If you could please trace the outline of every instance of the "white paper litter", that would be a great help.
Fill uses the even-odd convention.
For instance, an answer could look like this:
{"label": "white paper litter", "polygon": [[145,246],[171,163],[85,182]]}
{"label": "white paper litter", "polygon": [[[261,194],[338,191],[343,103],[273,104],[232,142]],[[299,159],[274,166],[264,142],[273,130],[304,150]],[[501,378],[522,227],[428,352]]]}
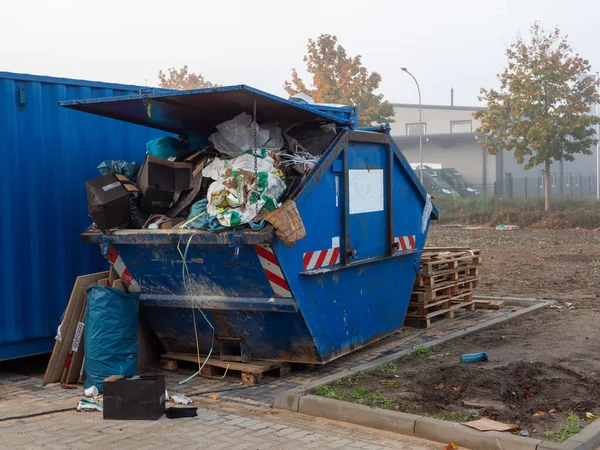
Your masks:
{"label": "white paper litter", "polygon": [[77,411],[83,412],[88,411],[92,411],[96,410],[102,412],[103,408],[101,406],[94,402],[86,399],[82,399],[78,402],[77,407]]}
{"label": "white paper litter", "polygon": [[422,216],[422,219],[421,234],[425,233],[433,208],[433,206],[431,201],[431,197],[428,193],[427,196],[426,201]]}
{"label": "white paper litter", "polygon": [[184,395],[172,395],[169,399],[178,404],[186,405],[194,402],[189,398]]}

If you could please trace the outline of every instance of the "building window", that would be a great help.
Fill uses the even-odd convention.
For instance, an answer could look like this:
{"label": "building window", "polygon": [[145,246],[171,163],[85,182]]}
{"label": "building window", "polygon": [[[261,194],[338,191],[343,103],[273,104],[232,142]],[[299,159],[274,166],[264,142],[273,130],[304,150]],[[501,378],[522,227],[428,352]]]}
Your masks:
{"label": "building window", "polygon": [[551,175],[551,187],[555,187],[556,185],[556,173],[552,172]]}
{"label": "building window", "polygon": [[[419,136],[419,123],[407,123],[406,126],[406,135],[411,136]],[[426,123],[421,123],[422,129],[422,134],[425,135],[426,133]]]}
{"label": "building window", "polygon": [[575,173],[574,180],[575,186],[580,186],[581,184],[581,173]]}
{"label": "building window", "polygon": [[467,133],[472,132],[472,121],[470,120],[461,120],[459,121],[451,121],[450,124],[450,128],[451,133]]}
{"label": "building window", "polygon": [[570,187],[571,185],[571,173],[565,173],[565,185],[566,187]]}
{"label": "building window", "polygon": [[538,177],[539,186],[540,188],[544,188],[544,172],[540,171],[540,173]]}
{"label": "building window", "polygon": [[594,187],[594,175],[592,172],[590,175],[590,187]]}

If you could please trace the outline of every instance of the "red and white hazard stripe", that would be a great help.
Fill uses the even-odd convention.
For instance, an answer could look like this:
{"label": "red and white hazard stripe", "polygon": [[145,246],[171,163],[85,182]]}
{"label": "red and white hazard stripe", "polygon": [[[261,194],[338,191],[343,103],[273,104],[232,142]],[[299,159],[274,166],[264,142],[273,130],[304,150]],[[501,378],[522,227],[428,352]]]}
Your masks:
{"label": "red and white hazard stripe", "polygon": [[326,250],[322,250],[304,253],[303,258],[303,266],[304,270],[308,270],[325,267],[340,263],[340,247],[335,247]]}
{"label": "red and white hazard stripe", "polygon": [[394,239],[395,243],[398,243],[398,248],[397,252],[416,249],[416,246],[415,235],[410,235],[408,236],[403,236],[397,237]]}
{"label": "red and white hazard stripe", "polygon": [[254,245],[255,249],[267,278],[273,290],[276,297],[287,298],[291,298],[292,296],[290,288],[285,279],[276,257],[271,247],[267,245]]}
{"label": "red and white hazard stripe", "polygon": [[128,292],[140,292],[140,287],[134,279],[131,273],[127,268],[124,263],[118,252],[114,246],[109,246],[106,256],[108,260],[113,266],[119,277],[123,282]]}

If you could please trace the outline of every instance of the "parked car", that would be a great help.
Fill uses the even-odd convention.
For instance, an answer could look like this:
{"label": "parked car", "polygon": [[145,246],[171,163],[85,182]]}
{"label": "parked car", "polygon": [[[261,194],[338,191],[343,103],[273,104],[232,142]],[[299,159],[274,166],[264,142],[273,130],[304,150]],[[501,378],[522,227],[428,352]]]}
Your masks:
{"label": "parked car", "polygon": [[[438,172],[440,169],[432,169],[428,167],[423,167],[423,184],[427,192],[431,195],[439,197],[458,197],[461,195],[445,181]],[[418,173],[418,168],[414,170]]]}
{"label": "parked car", "polygon": [[481,196],[481,191],[473,187],[471,183],[465,179],[463,175],[454,168],[445,168],[443,169],[431,169],[437,171],[442,178],[446,181],[446,183],[459,193],[462,196]]}

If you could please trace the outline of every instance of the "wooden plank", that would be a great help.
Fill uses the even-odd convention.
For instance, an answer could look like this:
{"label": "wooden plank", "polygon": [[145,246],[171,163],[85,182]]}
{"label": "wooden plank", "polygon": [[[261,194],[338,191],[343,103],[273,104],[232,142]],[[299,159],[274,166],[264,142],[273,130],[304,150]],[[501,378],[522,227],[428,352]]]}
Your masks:
{"label": "wooden plank", "polygon": [[160,366],[162,370],[169,370],[167,371],[175,370],[178,368],[178,364],[176,360],[163,358],[165,359],[161,359],[161,363]]}
{"label": "wooden plank", "polygon": [[77,326],[75,317],[79,317],[82,307],[82,300],[85,296],[87,287],[101,279],[108,277],[108,271],[81,276],[76,279],[69,301],[67,305],[61,327],[62,342],[56,341],[52,354],[43,379],[43,385],[53,382],[57,382],[60,380],[66,359],[69,353],[73,337]]}
{"label": "wooden plank", "polygon": [[446,260],[441,260],[427,261],[421,260],[420,265],[420,273],[423,275],[435,275],[436,271],[456,269],[460,267],[478,265],[481,263],[481,257],[468,255]]}
{"label": "wooden plank", "polygon": [[446,309],[450,306],[457,303],[463,303],[469,301],[473,303],[472,292],[469,291],[456,295],[448,299],[448,298],[436,301],[429,303],[409,303],[409,309],[412,308],[412,310],[408,313],[413,314],[426,315],[428,310],[435,310]]}
{"label": "wooden plank", "polygon": [[488,309],[499,309],[503,307],[505,303],[504,301],[496,300],[475,300],[475,304],[477,308]]}
{"label": "wooden plank", "polygon": [[[75,348],[71,364],[65,381],[67,384],[76,383],[79,379],[84,357],[84,340],[83,333],[85,325],[85,316],[87,304],[87,297],[84,300],[84,306],[80,317],[81,329],[77,330],[73,341]],[[78,345],[76,345],[77,333],[80,332]]]}
{"label": "wooden plank", "polygon": [[112,287],[119,290],[123,292],[127,292],[127,290],[122,280],[121,279],[117,279],[113,281]]}
{"label": "wooden plank", "polygon": [[449,308],[436,311],[423,315],[411,313],[408,313],[406,317],[408,318],[425,319],[429,319],[436,316],[447,313],[447,312],[462,308],[467,308],[472,309],[472,306],[474,306],[474,301],[473,303],[472,299],[464,302],[451,305]]}
{"label": "wooden plank", "polygon": [[417,275],[415,279],[414,286],[416,288],[430,288],[443,283],[453,281],[457,282],[469,278],[478,276],[478,266],[459,266],[458,268],[438,271],[436,271],[431,274],[426,275],[422,274]]}
{"label": "wooden plank", "polygon": [[423,303],[435,300],[444,296],[451,297],[463,293],[468,290],[469,291],[477,287],[478,279],[477,277],[472,277],[456,282],[452,282],[431,288],[414,288],[411,297],[411,302],[418,302]]}
{"label": "wooden plank", "polygon": [[449,303],[447,302],[451,301],[446,298],[443,298],[445,299],[434,301],[435,302],[415,303],[411,302],[408,304],[409,308],[411,307],[418,308],[418,309],[423,311],[423,314],[426,309],[430,309],[436,306],[442,305],[445,303]]}
{"label": "wooden plank", "polygon": [[[281,367],[281,363],[254,360],[250,363],[242,363],[238,362],[224,361],[214,358],[210,358],[206,364],[215,367],[248,373],[258,374]],[[162,359],[169,359],[197,363],[198,359],[197,355],[184,354],[178,353],[169,353],[162,355]],[[205,362],[205,356],[201,356],[201,363]]]}
{"label": "wooden plank", "polygon": [[80,314],[77,321],[75,325],[75,332],[73,338],[71,342],[70,351],[67,357],[61,378],[60,383],[67,383],[68,376],[72,368],[74,358],[77,351],[81,343],[81,339],[83,335],[83,329],[82,325],[84,321],[86,305],[86,299],[84,295]]}
{"label": "wooden plank", "polygon": [[111,265],[109,272],[109,286],[112,287],[115,280],[117,280],[120,278],[118,274],[114,268],[115,267]]}
{"label": "wooden plank", "polygon": [[[423,252],[423,253],[438,252],[449,252],[466,251],[471,250],[470,247],[466,246],[453,246],[445,247],[441,246],[443,247],[424,247]],[[480,251],[478,250],[473,250],[476,251]]]}
{"label": "wooden plank", "polygon": [[426,274],[419,274],[418,277],[424,278],[436,278],[441,277],[447,275],[455,274],[462,275],[469,274],[478,273],[479,266],[475,265],[466,265],[464,266],[460,266],[457,268],[451,268],[447,269],[437,270],[430,274],[424,275]]}
{"label": "wooden plank", "polygon": [[480,249],[472,249],[466,246],[462,247],[425,247],[422,252],[424,254],[428,257],[435,256],[439,254],[440,257],[448,257],[448,255],[460,255],[469,254],[478,256],[482,253]]}
{"label": "wooden plank", "polygon": [[487,418],[484,418],[473,421],[468,422],[464,422],[461,424],[478,430],[483,432],[488,431],[492,431],[505,432],[517,430],[518,426],[515,424],[508,424],[496,421]]}

